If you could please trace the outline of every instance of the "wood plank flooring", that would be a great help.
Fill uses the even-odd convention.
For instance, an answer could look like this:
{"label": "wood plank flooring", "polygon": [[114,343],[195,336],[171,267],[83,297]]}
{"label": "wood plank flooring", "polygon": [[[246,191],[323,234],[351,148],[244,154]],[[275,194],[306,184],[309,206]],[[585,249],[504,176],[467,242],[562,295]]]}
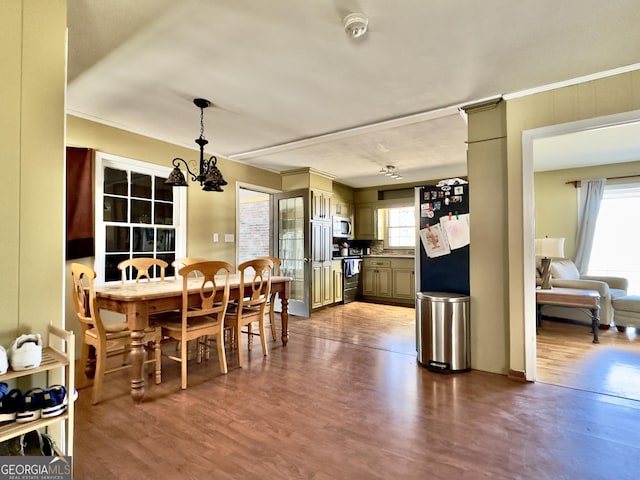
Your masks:
{"label": "wood plank flooring", "polygon": [[290,318],[290,338],[287,348],[270,341],[270,356],[263,357],[257,342],[241,370],[229,354],[229,375],[220,375],[216,356],[200,365],[189,364],[189,389],[180,392],[179,365],[165,359],[162,385],[149,384],[144,402],[135,406],[130,399],[127,371],[106,376],[104,401],[92,407],[89,390],[81,390],[76,408],[75,479],[412,479],[636,479],[640,470],[640,402],[619,397],[541,383],[517,383],[504,376],[475,371],[453,375],[431,373],[417,364],[414,339],[414,309],[356,302],[325,309],[308,319]]}
{"label": "wood plank flooring", "polygon": [[640,401],[640,337],[633,330],[622,334],[615,328],[599,331],[600,344],[593,344],[590,327],[586,325],[544,319],[542,327],[538,329],[537,344],[537,381],[636,400]]}

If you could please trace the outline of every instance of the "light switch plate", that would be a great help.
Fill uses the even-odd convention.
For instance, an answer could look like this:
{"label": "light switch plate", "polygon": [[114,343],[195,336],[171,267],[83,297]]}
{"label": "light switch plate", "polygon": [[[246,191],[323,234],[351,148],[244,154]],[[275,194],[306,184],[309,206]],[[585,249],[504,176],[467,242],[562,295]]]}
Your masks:
{"label": "light switch plate", "polygon": [[226,233],[224,237],[224,241],[228,243],[230,242],[234,242],[234,234],[230,234]]}
{"label": "light switch plate", "polygon": [[219,235],[218,233],[214,233],[213,236],[213,240],[214,244],[215,242],[219,242]]}

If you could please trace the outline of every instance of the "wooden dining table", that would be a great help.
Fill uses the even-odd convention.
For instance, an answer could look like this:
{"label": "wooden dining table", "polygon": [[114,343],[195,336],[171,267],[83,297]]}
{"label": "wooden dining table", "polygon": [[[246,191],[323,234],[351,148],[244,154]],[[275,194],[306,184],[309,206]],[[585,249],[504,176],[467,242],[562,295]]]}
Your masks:
{"label": "wooden dining table", "polygon": [[[130,356],[132,365],[131,396],[135,402],[139,402],[143,399],[145,392],[145,384],[143,372],[145,330],[149,325],[149,315],[175,310],[182,309],[182,281],[170,280],[120,284],[109,284],[95,287],[97,308],[115,312],[126,315],[128,326],[131,332],[131,349]],[[284,276],[271,276],[271,293],[278,293],[281,300],[281,311],[282,343],[286,346],[288,339],[288,306],[291,278]],[[230,300],[237,300],[240,296],[240,274],[232,274],[230,278]],[[202,284],[202,279],[189,279],[189,291],[193,293],[193,304],[196,305],[200,299],[199,291]],[[245,285],[246,294],[250,293],[251,285]],[[222,296],[222,287],[217,291]]]}

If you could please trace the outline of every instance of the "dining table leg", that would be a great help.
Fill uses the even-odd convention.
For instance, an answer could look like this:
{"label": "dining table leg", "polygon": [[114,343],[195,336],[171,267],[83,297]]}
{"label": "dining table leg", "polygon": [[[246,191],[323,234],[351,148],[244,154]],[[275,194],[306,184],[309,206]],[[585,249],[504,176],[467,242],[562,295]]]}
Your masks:
{"label": "dining table leg", "polygon": [[286,346],[288,339],[288,298],[284,297],[281,300],[281,311],[282,333],[282,343]]}
{"label": "dining table leg", "polygon": [[128,326],[131,332],[131,340],[130,359],[132,367],[131,370],[131,396],[136,403],[140,403],[144,397],[145,391],[145,384],[143,372],[143,366],[145,354],[144,342],[145,334],[145,329],[148,323],[148,316],[145,311],[140,311],[140,304],[137,309],[128,310],[127,315]]}

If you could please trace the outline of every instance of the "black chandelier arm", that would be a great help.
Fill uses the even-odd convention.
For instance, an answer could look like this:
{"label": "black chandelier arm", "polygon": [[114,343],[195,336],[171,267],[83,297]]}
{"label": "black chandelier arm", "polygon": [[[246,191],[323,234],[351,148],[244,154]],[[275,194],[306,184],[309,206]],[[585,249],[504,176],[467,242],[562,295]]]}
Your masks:
{"label": "black chandelier arm", "polygon": [[180,166],[180,162],[182,162],[193,182],[194,180],[195,182],[198,176],[193,172],[190,169],[187,161],[181,158],[177,157],[175,157],[172,162],[172,163],[175,168],[179,168]]}

